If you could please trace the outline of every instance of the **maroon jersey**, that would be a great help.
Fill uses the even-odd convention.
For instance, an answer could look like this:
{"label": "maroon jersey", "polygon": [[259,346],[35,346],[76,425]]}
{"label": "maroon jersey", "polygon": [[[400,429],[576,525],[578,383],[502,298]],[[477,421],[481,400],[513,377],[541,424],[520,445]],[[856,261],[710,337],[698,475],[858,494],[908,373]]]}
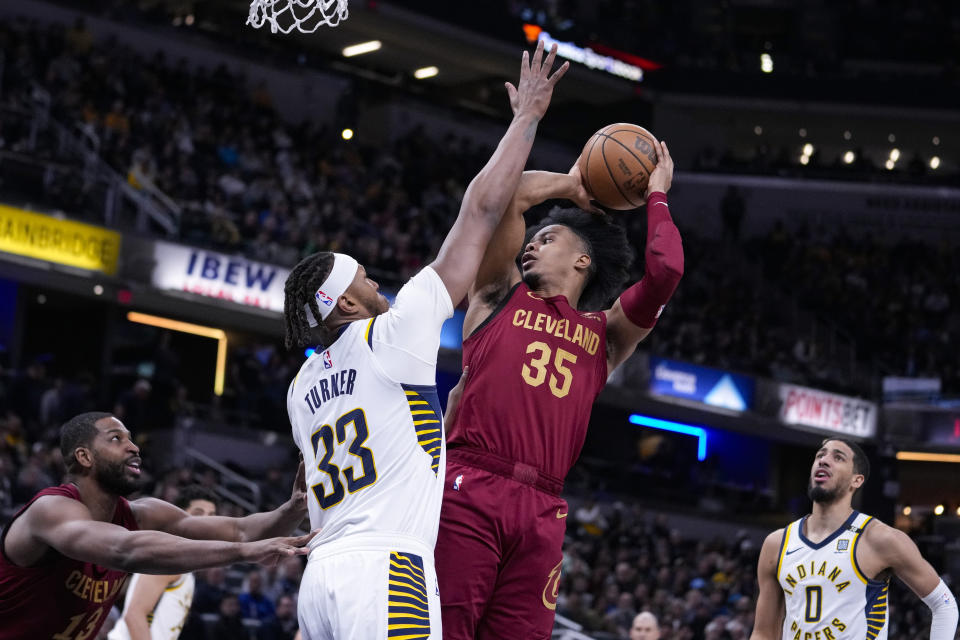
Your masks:
{"label": "maroon jersey", "polygon": [[[21,567],[11,563],[5,552],[3,543],[10,525],[0,538],[0,640],[93,640],[108,614],[113,602],[130,574],[67,558],[51,548],[41,561],[31,567]],[[78,488],[70,483],[42,490],[14,516],[14,521],[40,496],[55,495],[80,500]],[[131,507],[125,499],[120,498],[112,522],[130,530],[138,529]]]}
{"label": "maroon jersey", "polygon": [[593,402],[606,382],[606,316],[601,312],[580,312],[571,307],[564,296],[539,298],[521,281],[491,317],[463,342],[463,364],[470,369],[455,423],[448,433],[448,444],[475,447],[514,461],[528,464],[561,480],[576,460],[583,446]]}

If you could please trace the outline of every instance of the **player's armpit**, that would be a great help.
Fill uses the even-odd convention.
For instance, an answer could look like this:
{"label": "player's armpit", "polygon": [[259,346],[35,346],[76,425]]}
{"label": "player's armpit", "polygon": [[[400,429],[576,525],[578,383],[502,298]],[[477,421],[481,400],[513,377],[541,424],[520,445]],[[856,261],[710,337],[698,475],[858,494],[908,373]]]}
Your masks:
{"label": "player's armpit", "polygon": [[[913,540],[904,532],[878,521],[873,521],[867,527],[864,534],[865,545],[861,545],[861,550],[877,557],[881,570],[889,568],[921,599],[936,588],[941,578],[931,565],[923,557]],[[865,558],[862,564],[865,568],[873,564],[870,558]]]}
{"label": "player's armpit", "polygon": [[608,351],[607,355],[608,373],[611,372],[633,354],[638,344],[650,334],[652,328],[639,327],[628,318],[623,310],[619,299],[617,299],[612,307],[604,312],[607,318],[606,332]]}
{"label": "player's armpit", "polygon": [[757,602],[754,627],[750,640],[775,640],[779,639],[785,613],[785,605],[783,591],[777,579],[777,568],[779,560],[779,553],[784,531],[780,529],[768,535],[762,546],[757,568],[759,590]]}

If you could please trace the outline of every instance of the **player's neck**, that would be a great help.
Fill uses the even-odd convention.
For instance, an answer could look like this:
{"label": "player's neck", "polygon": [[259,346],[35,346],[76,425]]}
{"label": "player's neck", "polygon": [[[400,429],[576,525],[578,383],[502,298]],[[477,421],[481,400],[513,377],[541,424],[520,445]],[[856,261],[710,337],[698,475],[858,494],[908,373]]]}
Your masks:
{"label": "player's neck", "polygon": [[815,541],[823,538],[833,533],[849,518],[853,510],[849,501],[843,500],[838,500],[831,503],[814,502],[811,515],[806,520],[806,527],[805,536]]}
{"label": "player's neck", "polygon": [[555,283],[544,280],[541,280],[532,291],[537,296],[543,298],[550,298],[558,296],[564,296],[572,308],[576,309],[578,304],[581,292],[581,288],[568,282],[566,283],[559,282]]}
{"label": "player's neck", "polygon": [[106,491],[92,478],[84,476],[70,476],[66,482],[74,484],[78,488],[81,501],[89,510],[94,520],[108,522],[112,521],[120,497]]}

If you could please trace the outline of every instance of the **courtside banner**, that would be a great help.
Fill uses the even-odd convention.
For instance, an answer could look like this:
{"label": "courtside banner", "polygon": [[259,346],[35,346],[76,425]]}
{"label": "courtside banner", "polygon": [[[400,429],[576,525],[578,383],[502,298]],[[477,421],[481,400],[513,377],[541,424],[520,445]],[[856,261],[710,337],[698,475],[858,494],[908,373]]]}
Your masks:
{"label": "courtside banner", "polygon": [[649,357],[650,381],[649,391],[655,394],[691,400],[712,406],[737,411],[744,411],[752,408],[754,393],[754,380],[748,376],[663,358]]}
{"label": "courtside banner", "polygon": [[780,402],[778,419],[785,424],[809,427],[828,432],[862,438],[870,438],[876,435],[877,417],[877,408],[874,403],[857,398],[839,395],[805,387],[787,384],[779,384],[778,394]]}
{"label": "courtside banner", "polygon": [[290,270],[279,266],[253,261],[240,256],[226,254],[160,241],[154,243],[154,263],[150,281],[157,289],[182,291],[282,313],[284,306],[284,285]]}
{"label": "courtside banner", "polygon": [[0,251],[45,261],[113,275],[116,273],[122,234],[104,228],[26,211],[0,204]]}

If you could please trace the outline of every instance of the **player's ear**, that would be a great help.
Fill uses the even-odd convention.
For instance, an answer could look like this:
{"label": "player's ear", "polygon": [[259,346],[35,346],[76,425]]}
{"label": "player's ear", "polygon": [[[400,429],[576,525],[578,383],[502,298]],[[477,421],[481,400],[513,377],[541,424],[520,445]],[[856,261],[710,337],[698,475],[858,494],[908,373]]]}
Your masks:
{"label": "player's ear", "polygon": [[588,270],[592,263],[592,260],[588,253],[580,253],[577,258],[574,266],[579,270]]}
{"label": "player's ear", "polygon": [[91,449],[82,446],[76,448],[73,453],[74,458],[81,467],[88,468],[92,468],[93,464],[93,457]]}
{"label": "player's ear", "polygon": [[863,474],[859,474],[855,473],[852,479],[852,485],[855,490],[860,488],[865,482],[865,478]]}

